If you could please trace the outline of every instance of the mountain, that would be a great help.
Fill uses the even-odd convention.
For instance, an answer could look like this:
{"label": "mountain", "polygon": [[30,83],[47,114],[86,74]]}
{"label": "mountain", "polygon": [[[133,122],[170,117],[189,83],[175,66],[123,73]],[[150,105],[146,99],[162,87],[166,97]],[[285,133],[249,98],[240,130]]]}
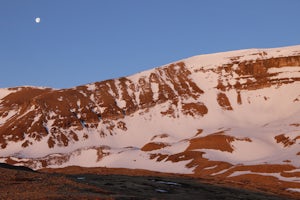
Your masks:
{"label": "mountain", "polygon": [[196,56],[127,77],[103,81],[67,89],[60,89],[29,87],[5,88],[0,90],[0,162],[29,167],[33,169],[60,168],[71,166],[143,169],[162,172],[185,174],[190,176],[246,184],[253,188],[265,188],[271,192],[297,196],[300,192],[300,45],[282,48],[266,49],[251,49]]}

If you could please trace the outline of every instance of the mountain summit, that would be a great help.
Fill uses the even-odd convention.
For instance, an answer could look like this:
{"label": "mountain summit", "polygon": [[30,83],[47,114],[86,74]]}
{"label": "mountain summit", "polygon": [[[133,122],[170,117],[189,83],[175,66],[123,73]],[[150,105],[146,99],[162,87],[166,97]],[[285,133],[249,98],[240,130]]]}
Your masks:
{"label": "mountain summit", "polygon": [[127,77],[103,81],[67,89],[59,89],[28,87],[21,87],[0,89],[0,162],[26,166],[33,169],[60,168],[71,166],[143,169],[163,172],[185,174],[197,177],[253,184],[258,188],[267,188],[272,192],[283,194],[300,193],[300,46],[270,49],[251,49],[196,56]]}

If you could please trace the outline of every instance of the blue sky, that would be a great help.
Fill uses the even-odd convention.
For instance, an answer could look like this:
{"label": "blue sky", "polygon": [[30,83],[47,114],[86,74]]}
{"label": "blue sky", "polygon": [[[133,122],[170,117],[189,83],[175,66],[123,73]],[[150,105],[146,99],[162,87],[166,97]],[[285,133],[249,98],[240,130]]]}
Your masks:
{"label": "blue sky", "polygon": [[[23,85],[46,86],[57,88],[66,88],[107,79],[129,75],[195,55],[249,48],[265,48],[295,45],[300,44],[300,27],[299,23],[300,15],[300,0],[174,0],[0,0],[0,87],[11,87]],[[35,17],[41,17],[41,23],[35,23]]]}

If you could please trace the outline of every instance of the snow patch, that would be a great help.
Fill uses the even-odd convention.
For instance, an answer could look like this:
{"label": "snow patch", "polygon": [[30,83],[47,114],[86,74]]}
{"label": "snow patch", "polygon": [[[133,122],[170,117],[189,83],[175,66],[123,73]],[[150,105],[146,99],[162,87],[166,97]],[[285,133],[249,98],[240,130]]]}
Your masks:
{"label": "snow patch", "polygon": [[87,90],[93,91],[96,90],[96,85],[94,84],[87,84],[89,85],[85,85],[87,86]]}
{"label": "snow patch", "polygon": [[[8,95],[12,93],[17,91],[18,90],[14,90],[5,88],[0,88],[0,100],[7,96]],[[1,104],[1,100],[0,102]]]}
{"label": "snow patch", "polygon": [[286,189],[287,191],[296,192],[300,193],[300,188],[290,188]]}
{"label": "snow patch", "polygon": [[3,117],[0,117],[0,126],[1,126],[8,120],[15,116],[16,116],[17,112],[18,114],[17,110],[9,110],[11,111],[6,111],[7,114]]}
{"label": "snow patch", "polygon": [[153,93],[153,100],[156,101],[158,100],[159,96],[159,84],[157,83],[151,83],[151,89]]}
{"label": "snow patch", "polygon": [[272,176],[282,181],[293,182],[300,182],[300,178],[298,177],[285,177],[281,176],[281,173],[261,173],[249,171],[236,171],[234,172],[230,175],[227,177],[232,177],[248,174],[258,175],[267,176]]}

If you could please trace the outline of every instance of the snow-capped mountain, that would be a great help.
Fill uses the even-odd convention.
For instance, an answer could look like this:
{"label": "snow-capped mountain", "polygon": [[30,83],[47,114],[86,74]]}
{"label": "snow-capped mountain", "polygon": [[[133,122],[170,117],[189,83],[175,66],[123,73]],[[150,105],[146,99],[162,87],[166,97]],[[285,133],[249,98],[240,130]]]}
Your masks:
{"label": "snow-capped mountain", "polygon": [[99,82],[68,89],[60,89],[24,87],[0,89],[0,162],[23,165],[36,169],[47,168],[58,168],[70,166],[146,169],[154,171],[190,174],[196,177],[206,177],[251,183],[260,182],[283,193],[288,192],[300,192],[300,45],[282,48],[268,49],[251,49],[196,56],[127,77]]}

